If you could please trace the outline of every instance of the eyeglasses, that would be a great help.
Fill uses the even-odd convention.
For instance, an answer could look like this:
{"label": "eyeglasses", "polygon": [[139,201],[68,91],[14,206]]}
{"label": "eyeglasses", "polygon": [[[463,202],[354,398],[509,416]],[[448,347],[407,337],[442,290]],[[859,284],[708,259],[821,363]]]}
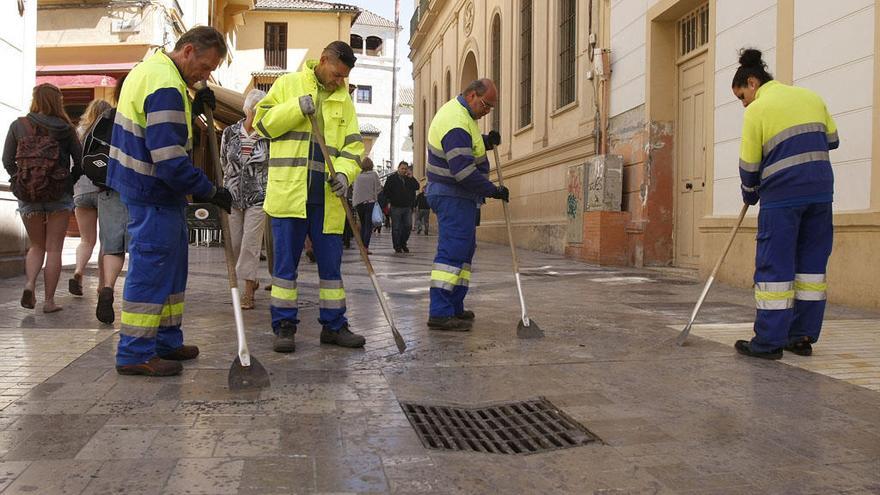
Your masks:
{"label": "eyeglasses", "polygon": [[483,98],[478,96],[479,101],[481,102],[485,109],[486,108],[490,109],[494,108],[494,105],[488,104]]}

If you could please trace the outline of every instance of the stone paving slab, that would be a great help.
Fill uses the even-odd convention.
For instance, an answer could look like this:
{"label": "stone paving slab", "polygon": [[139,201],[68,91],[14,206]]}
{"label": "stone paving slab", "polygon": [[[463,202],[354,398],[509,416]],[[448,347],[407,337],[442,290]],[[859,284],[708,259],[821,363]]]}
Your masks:
{"label": "stone paving slab", "polygon": [[[708,328],[746,330],[753,316],[751,292],[717,285],[710,294],[688,347],[672,345],[702,286],[682,270],[597,267],[538,253],[522,252],[523,282],[531,315],[546,332],[543,340],[516,339],[519,309],[509,267],[508,247],[480,245],[468,302],[478,315],[473,332],[448,335],[426,329],[428,276],[436,238],[413,237],[411,256],[391,255],[389,234],[375,237],[373,261],[409,350],[399,355],[355,250],[345,252],[343,269],[352,328],[368,337],[363,351],[332,348],[318,344],[316,269],[314,264],[301,264],[301,317],[296,354],[272,353],[267,292],[259,290],[256,310],[243,313],[252,351],[271,373],[272,388],[236,394],[226,389],[226,375],[235,355],[234,332],[221,249],[191,248],[185,324],[186,341],[199,345],[203,354],[175,378],[120,377],[113,369],[116,331],[94,321],[94,269],[87,273],[83,298],[58,292],[64,311],[50,316],[17,307],[21,277],[0,282],[0,353],[0,469],[0,493],[255,494],[325,493],[464,494],[526,493],[779,494],[880,493],[880,393],[787,364],[745,359],[701,331]],[[475,404],[532,398],[542,395],[599,436],[601,443],[527,457],[425,450],[398,404],[398,400]],[[831,305],[816,362],[823,373],[842,364],[822,361],[823,352],[839,357],[849,337],[871,329],[879,314]]]}
{"label": "stone paving slab", "polygon": [[[782,363],[819,373],[876,391],[880,391],[880,320],[829,320],[823,326],[820,341],[815,347],[813,355],[806,359],[790,353],[784,353]],[[748,340],[754,335],[751,323],[743,324],[696,324],[692,326],[691,334],[732,346],[736,340],[743,339]]]}

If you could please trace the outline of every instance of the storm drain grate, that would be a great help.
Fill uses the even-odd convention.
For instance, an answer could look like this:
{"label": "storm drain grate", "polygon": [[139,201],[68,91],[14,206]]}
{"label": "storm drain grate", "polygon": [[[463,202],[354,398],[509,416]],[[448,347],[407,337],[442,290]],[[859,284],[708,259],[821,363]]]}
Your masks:
{"label": "storm drain grate", "polygon": [[401,406],[424,446],[428,449],[477,452],[499,454],[524,455],[585,445],[598,440],[595,435],[565,414],[544,398],[475,407],[465,407],[450,405],[437,405],[401,402]]}

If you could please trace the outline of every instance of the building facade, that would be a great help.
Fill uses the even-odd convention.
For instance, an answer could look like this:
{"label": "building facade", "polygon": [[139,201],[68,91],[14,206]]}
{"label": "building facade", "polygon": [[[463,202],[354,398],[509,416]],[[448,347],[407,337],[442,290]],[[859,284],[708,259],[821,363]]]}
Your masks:
{"label": "building facade", "polygon": [[[35,2],[14,2],[10,1],[0,4],[0,56],[8,73],[7,77],[0,78],[0,129],[4,140],[0,142],[1,150],[10,125],[15,119],[27,113],[31,99],[31,91],[34,85],[36,60],[36,37],[37,11]],[[17,213],[17,201],[11,192],[9,186],[9,177],[4,168],[0,170],[0,277],[5,277],[18,275],[24,272],[24,257],[27,247],[27,236],[22,223]]]}
{"label": "building facade", "polygon": [[[495,81],[499,91],[498,106],[479,123],[484,133],[494,128],[503,135],[498,157],[503,165],[505,184],[512,190],[510,208],[515,239],[521,247],[560,254],[566,252],[569,223],[566,212],[566,178],[570,167],[584,164],[596,151],[594,114],[598,103],[594,83],[582,76],[589,70],[589,34],[597,32],[601,20],[587,10],[588,1],[578,1],[574,16],[566,15],[566,38],[562,40],[560,28],[556,24],[558,2],[499,0],[434,0],[420,2],[411,23],[410,56],[413,63],[414,91],[414,159],[417,176],[424,177],[426,153],[425,138],[430,121],[439,107],[459,94],[462,88],[477,77],[489,77]],[[478,238],[505,243],[507,236],[500,205],[489,201],[482,209]],[[557,56],[556,49],[561,44],[565,46],[564,60]],[[494,178],[495,157],[490,153]],[[577,31],[574,26],[591,27]],[[558,75],[566,73],[563,84]]]}
{"label": "building facade", "polygon": [[[365,139],[370,141],[366,155],[373,160],[376,171],[382,176],[395,169],[396,163],[403,159],[400,152],[401,121],[399,111],[393,116],[391,111],[393,104],[393,83],[395,44],[395,23],[368,10],[363,10],[351,30],[350,44],[359,60],[349,76],[349,83],[357,86],[352,96]],[[394,151],[392,156],[392,126],[394,126]]]}
{"label": "building facade", "polygon": [[137,2],[121,2],[90,0],[74,3],[61,0],[41,0],[39,4],[37,50],[37,83],[49,82],[61,88],[65,98],[65,107],[73,119],[77,119],[89,102],[98,97],[111,101],[116,81],[154,50],[160,48],[171,48],[176,40],[186,29],[183,19],[183,12],[176,1]]}
{"label": "building facade", "polygon": [[230,52],[227,62],[214,73],[218,82],[225,87],[244,93],[256,87],[267,91],[278,77],[287,73],[298,71],[306,60],[319,58],[324,47],[335,40],[349,40],[352,25],[360,13],[358,8],[347,4],[298,0],[255,0],[252,8],[237,9],[235,13],[224,20]]}
{"label": "building facade", "polygon": [[[601,0],[486,0],[422,0],[417,7],[410,42],[415,81],[415,158],[419,175],[424,173],[425,133],[435,110],[477,75],[500,81],[500,108],[480,123],[485,132],[494,127],[502,132],[501,160],[510,191],[515,234],[518,245],[596,262],[637,266],[673,266],[698,269],[705,275],[715,263],[742,204],[739,191],[738,154],[743,107],[729,89],[741,47],[758,47],[777,80],[814,89],[824,98],[839,127],[842,146],[831,154],[835,172],[835,244],[828,272],[830,301],[877,308],[880,268],[868,262],[872,246],[880,240],[880,110],[880,63],[875,55],[880,45],[880,17],[875,0],[847,0],[829,9],[826,1],[754,0],[747,2],[692,0],[605,1]],[[752,286],[757,208],[752,208],[718,278],[743,287]],[[499,207],[491,202],[484,208],[480,239],[505,242]],[[611,193],[610,207],[591,208],[593,198]],[[612,173],[620,169],[616,194]],[[596,181],[596,168],[607,175]]]}

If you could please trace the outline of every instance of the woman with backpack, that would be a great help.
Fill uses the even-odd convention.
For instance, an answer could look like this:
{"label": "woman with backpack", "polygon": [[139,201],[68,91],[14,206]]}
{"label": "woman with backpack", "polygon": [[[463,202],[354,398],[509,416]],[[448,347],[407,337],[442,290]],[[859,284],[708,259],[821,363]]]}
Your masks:
{"label": "woman with backpack", "polygon": [[[101,189],[90,180],[88,176],[84,175],[74,184],[74,191],[73,198],[75,210],[74,211],[80,234],[80,241],[76,251],[76,264],[73,276],[69,281],[69,292],[74,295],[81,296],[83,271],[91,256],[97,241],[98,207],[98,195]],[[95,99],[89,103],[78,124],[76,131],[81,143],[97,119],[105,112],[112,107],[110,103],[102,99]],[[102,262],[103,254],[99,254],[98,269],[98,288],[103,287],[103,267]]]}
{"label": "woman with backpack", "polygon": [[61,271],[61,255],[70,212],[74,209],[72,196],[74,184],[82,174],[80,164],[81,148],[74,126],[64,109],[62,92],[55,86],[47,83],[34,87],[30,113],[12,122],[7,136],[2,158],[3,165],[9,175],[12,192],[19,200],[19,212],[27,232],[30,244],[26,258],[26,283],[21,299],[21,306],[31,309],[36,305],[35,287],[38,274],[43,268],[45,290],[43,312],[48,314],[63,309],[55,303],[54,297]]}

